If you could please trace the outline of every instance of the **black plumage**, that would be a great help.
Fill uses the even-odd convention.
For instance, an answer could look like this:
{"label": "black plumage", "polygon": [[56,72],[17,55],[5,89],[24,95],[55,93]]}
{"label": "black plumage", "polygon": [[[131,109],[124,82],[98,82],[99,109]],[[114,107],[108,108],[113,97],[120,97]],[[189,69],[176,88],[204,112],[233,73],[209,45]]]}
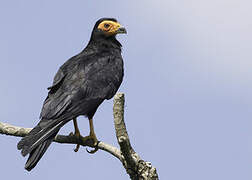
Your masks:
{"label": "black plumage", "polygon": [[103,18],[97,21],[93,29],[89,43],[84,50],[64,63],[59,69],[54,78],[53,85],[47,89],[49,89],[48,95],[44,102],[40,116],[40,121],[37,126],[34,127],[28,135],[21,139],[17,146],[23,156],[30,154],[25,166],[28,171],[35,167],[37,163],[43,155],[62,126],[71,120],[81,115],[87,116],[89,120],[91,120],[100,104],[106,99],[111,99],[117,91],[123,79],[123,62],[121,54],[121,45],[115,36],[119,33],[126,33],[126,30],[118,23],[116,19],[110,18]]}

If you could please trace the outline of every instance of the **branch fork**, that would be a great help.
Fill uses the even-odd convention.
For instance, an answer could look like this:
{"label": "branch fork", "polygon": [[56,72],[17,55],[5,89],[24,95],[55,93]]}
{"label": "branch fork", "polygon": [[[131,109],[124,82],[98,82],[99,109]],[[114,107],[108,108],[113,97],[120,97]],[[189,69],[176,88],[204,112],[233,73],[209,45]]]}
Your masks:
{"label": "branch fork", "polygon": [[[141,159],[139,155],[135,152],[131,145],[124,120],[124,106],[125,98],[123,93],[117,93],[114,98],[113,114],[114,118],[114,123],[116,134],[117,139],[120,149],[101,141],[95,146],[92,142],[88,140],[84,141],[77,137],[71,132],[68,136],[62,135],[57,135],[54,140],[54,142],[61,143],[74,144],[78,144],[82,146],[86,146],[103,150],[109,153],[121,161],[121,162],[132,180],[158,180],[158,176],[157,173],[156,168],[152,166],[150,162],[147,162]],[[9,124],[0,122],[0,134],[3,134],[12,136],[23,137],[28,134],[31,128],[26,128],[14,126]]]}

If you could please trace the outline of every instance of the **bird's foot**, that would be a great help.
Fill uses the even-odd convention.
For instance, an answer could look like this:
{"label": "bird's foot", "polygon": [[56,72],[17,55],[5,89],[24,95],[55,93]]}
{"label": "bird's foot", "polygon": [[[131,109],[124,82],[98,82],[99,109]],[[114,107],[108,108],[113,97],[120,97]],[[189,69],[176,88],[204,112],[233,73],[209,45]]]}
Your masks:
{"label": "bird's foot", "polygon": [[83,137],[80,133],[75,133],[77,132],[73,133],[72,132],[68,135],[70,136],[74,136],[78,139],[80,143],[80,144],[79,144],[77,144],[75,149],[74,150],[75,152],[79,152],[78,151],[80,147],[80,145],[81,144],[92,147],[95,149],[89,151],[89,150],[86,149],[87,152],[91,154],[93,154],[98,151],[98,147],[99,141],[97,139],[95,134],[91,134],[88,136]]}
{"label": "bird's foot", "polygon": [[98,151],[98,147],[99,141],[97,139],[95,134],[94,133],[90,133],[90,135],[85,137],[82,137],[82,141],[89,146],[94,148],[94,149],[89,151],[89,150],[86,149],[87,152],[91,154],[93,154]]}
{"label": "bird's foot", "polygon": [[[69,136],[73,136],[77,138],[77,139],[81,139],[82,137],[80,133],[79,132],[75,132],[73,135],[72,131],[69,135]],[[81,144],[77,144],[75,149],[73,150],[76,152],[78,152],[80,145]]]}

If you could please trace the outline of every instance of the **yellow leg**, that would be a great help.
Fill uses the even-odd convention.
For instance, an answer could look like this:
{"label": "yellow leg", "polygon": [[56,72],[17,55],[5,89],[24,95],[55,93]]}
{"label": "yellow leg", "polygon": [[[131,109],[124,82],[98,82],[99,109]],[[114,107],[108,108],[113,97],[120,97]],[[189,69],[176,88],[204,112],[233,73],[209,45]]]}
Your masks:
{"label": "yellow leg", "polygon": [[[86,151],[92,154],[96,152],[97,150],[98,152],[98,146],[97,148],[98,142],[97,137],[96,137],[94,129],[92,117],[90,120],[89,118],[90,134],[88,136],[84,137],[81,136],[78,126],[76,118],[73,119],[73,120],[75,132],[74,135],[78,138],[79,138],[84,142],[89,142],[87,143],[91,145],[89,146],[95,147],[95,149],[90,151]],[[78,144],[77,144],[75,149],[74,150],[76,153],[79,149],[80,145]]]}
{"label": "yellow leg", "polygon": [[[78,138],[80,138],[81,137],[77,122],[77,120],[75,117],[73,120],[75,132],[74,135]],[[78,144],[77,144],[75,149],[74,150],[76,153],[79,149],[80,145]]]}
{"label": "yellow leg", "polygon": [[98,142],[98,141],[94,131],[93,121],[92,117],[91,119],[89,119],[90,132],[89,136],[85,137],[86,138],[92,139],[93,143],[93,146],[95,146],[95,149],[90,151],[87,150],[87,152],[93,154],[98,151],[98,146],[97,148]]}
{"label": "yellow leg", "polygon": [[94,140],[94,144],[95,146],[98,141],[95,134],[94,129],[93,123],[93,119],[89,119],[90,133],[90,135],[89,136]]}

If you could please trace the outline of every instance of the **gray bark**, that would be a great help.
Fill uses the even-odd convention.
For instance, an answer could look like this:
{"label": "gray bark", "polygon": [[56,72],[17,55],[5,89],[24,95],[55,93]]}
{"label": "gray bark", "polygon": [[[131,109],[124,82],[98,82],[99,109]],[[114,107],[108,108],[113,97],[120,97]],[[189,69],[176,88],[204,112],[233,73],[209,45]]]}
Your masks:
{"label": "gray bark", "polygon": [[[147,162],[141,159],[139,155],[135,152],[130,143],[130,140],[126,128],[124,120],[124,105],[125,99],[123,93],[117,93],[114,98],[114,104],[113,108],[114,122],[115,127],[116,135],[120,149],[103,142],[99,142],[97,146],[99,150],[103,150],[109,153],[121,161],[124,167],[132,180],[158,180],[158,176],[157,173],[156,168],[152,166],[150,162]],[[26,128],[14,126],[9,124],[0,122],[0,134],[10,135],[12,136],[23,137],[28,134],[31,128]],[[68,136],[62,135],[57,135],[53,141],[59,143],[76,144],[80,144],[82,146],[94,147],[92,142],[87,141],[83,141],[75,136],[71,132]]]}

